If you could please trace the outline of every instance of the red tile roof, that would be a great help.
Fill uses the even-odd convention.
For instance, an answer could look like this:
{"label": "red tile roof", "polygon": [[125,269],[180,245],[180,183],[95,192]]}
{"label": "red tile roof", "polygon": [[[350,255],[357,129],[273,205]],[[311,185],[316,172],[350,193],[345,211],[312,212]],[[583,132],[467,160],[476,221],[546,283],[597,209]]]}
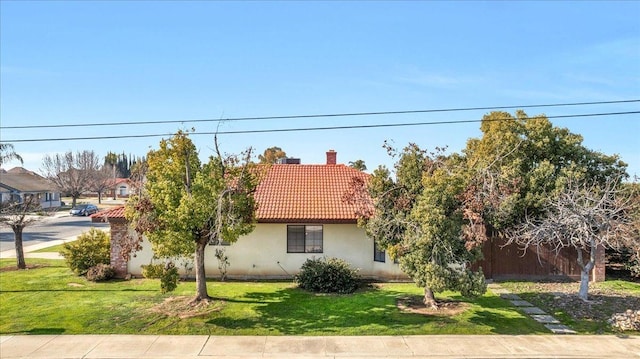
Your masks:
{"label": "red tile roof", "polygon": [[125,207],[123,206],[117,206],[119,207],[114,207],[110,209],[106,209],[93,214],[89,217],[92,219],[92,222],[104,222],[110,219],[125,219],[124,211]]}
{"label": "red tile roof", "polygon": [[255,197],[258,207],[256,214],[259,222],[282,222],[345,221],[356,222],[356,207],[343,201],[342,197],[349,188],[351,180],[354,176],[367,179],[369,175],[344,165],[284,165],[276,164],[271,166],[257,188]]}
{"label": "red tile roof", "polygon": [[[256,215],[259,222],[343,222],[356,222],[356,205],[346,203],[342,198],[347,190],[353,177],[359,177],[366,180],[370,175],[344,165],[310,165],[276,164],[270,167],[256,189],[255,197],[258,207]],[[118,207],[97,213],[91,217],[108,218],[124,218],[124,207]]]}

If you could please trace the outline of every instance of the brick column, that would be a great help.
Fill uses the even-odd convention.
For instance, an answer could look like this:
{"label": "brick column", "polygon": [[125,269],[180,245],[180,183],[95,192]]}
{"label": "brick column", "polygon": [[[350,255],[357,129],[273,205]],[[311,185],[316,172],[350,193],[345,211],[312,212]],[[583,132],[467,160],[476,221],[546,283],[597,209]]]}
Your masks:
{"label": "brick column", "polygon": [[110,264],[115,270],[117,278],[125,278],[128,273],[128,265],[127,261],[123,259],[120,253],[121,251],[121,247],[120,243],[124,238],[127,232],[128,228],[126,221],[120,221],[110,220],[111,241],[110,260]]}

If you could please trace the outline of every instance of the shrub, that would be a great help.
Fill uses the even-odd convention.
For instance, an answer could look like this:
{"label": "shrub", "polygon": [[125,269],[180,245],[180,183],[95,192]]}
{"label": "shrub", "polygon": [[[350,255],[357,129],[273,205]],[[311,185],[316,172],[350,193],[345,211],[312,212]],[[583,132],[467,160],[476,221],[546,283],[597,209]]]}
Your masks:
{"label": "shrub", "polygon": [[63,249],[60,253],[65,259],[67,266],[77,274],[82,275],[86,274],[89,269],[99,264],[110,264],[110,237],[108,233],[91,227],[89,231],[81,234],[76,241],[65,243]]}
{"label": "shrub", "polygon": [[178,269],[172,261],[169,261],[163,264],[156,264],[142,265],[142,275],[146,278],[151,279],[155,279],[159,278],[161,283],[161,292],[164,293],[170,292],[176,289],[179,281],[179,276]]}
{"label": "shrub", "polygon": [[300,287],[309,291],[325,293],[352,293],[359,287],[359,277],[357,269],[352,269],[346,261],[336,258],[312,258],[305,261],[301,268],[300,272],[294,278]]}
{"label": "shrub", "polygon": [[178,285],[179,277],[178,270],[173,262],[169,261],[164,265],[161,277],[160,276],[161,284],[161,292],[164,293],[170,292],[176,289]]}
{"label": "shrub", "polygon": [[86,276],[88,280],[96,282],[101,281],[105,281],[111,279],[115,276],[115,270],[112,266],[105,264],[101,263],[88,269]]}
{"label": "shrub", "polygon": [[162,275],[163,270],[164,266],[163,264],[152,264],[154,263],[147,265],[143,265],[141,266],[142,270],[142,274],[144,278],[151,279],[156,279],[161,277]]}

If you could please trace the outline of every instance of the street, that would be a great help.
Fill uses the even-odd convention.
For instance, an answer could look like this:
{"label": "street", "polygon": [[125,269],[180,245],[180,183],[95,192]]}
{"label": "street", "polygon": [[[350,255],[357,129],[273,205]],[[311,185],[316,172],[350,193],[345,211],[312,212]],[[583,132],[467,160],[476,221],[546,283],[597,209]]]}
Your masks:
{"label": "street", "polygon": [[[89,217],[70,216],[68,213],[59,213],[50,217],[42,217],[42,219],[25,228],[23,232],[23,246],[26,247],[49,241],[73,237],[87,231],[92,227],[101,228],[108,228],[108,223],[92,223]],[[2,226],[0,229],[0,252],[15,249],[14,240],[14,232],[8,227]]]}

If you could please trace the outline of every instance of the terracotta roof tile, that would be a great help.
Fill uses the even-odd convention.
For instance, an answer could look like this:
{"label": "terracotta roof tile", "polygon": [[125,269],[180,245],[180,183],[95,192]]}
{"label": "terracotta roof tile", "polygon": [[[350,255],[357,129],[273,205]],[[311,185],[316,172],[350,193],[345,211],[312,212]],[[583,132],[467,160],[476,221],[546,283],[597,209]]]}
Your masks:
{"label": "terracotta roof tile", "polygon": [[257,217],[261,222],[311,221],[353,221],[357,219],[355,206],[344,202],[342,197],[349,187],[351,180],[354,176],[366,179],[369,175],[344,165],[295,165],[289,164],[283,165],[277,164],[271,166],[257,188],[255,197],[258,204]]}
{"label": "terracotta roof tile", "polygon": [[[344,165],[311,165],[275,164],[269,168],[256,190],[255,197],[258,207],[256,215],[259,222],[302,222],[325,221],[352,222],[356,221],[356,207],[343,201],[342,197],[349,187],[351,180],[354,176],[366,179],[370,176],[365,173]],[[119,218],[124,218],[124,206],[96,213],[90,217],[114,219]]]}
{"label": "terracotta roof tile", "polygon": [[91,215],[92,222],[103,222],[109,219],[125,219],[124,211],[125,207],[123,206],[119,206],[100,211]]}

